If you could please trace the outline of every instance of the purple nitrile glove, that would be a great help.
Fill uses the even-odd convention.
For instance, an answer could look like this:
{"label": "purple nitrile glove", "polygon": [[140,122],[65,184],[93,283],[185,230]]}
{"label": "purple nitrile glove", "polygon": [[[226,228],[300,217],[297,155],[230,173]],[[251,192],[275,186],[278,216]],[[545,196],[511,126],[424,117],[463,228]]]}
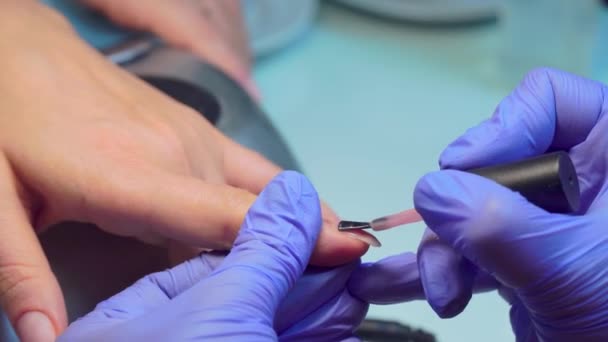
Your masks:
{"label": "purple nitrile glove", "polygon": [[[402,254],[391,256],[376,262],[363,263],[353,271],[348,283],[348,290],[355,297],[367,303],[380,305],[401,303],[416,300],[424,300],[426,299],[419,271],[419,267],[416,254],[409,252]],[[482,292],[496,289],[498,285],[497,281],[491,277],[487,275],[475,278],[472,287],[476,292]],[[445,278],[443,282],[449,282],[453,280]]]}
{"label": "purple nitrile glove", "polygon": [[321,224],[319,199],[313,187],[304,177],[292,172],[284,172],[272,181],[260,195],[248,213],[233,249],[227,256],[211,253],[201,255],[170,270],[145,277],[124,291],[97,306],[93,312],[70,325],[59,341],[162,341],[220,340],[225,341],[342,341],[357,340],[352,333],[367,313],[368,304],[352,297],[345,287],[352,271],[358,266],[358,262],[332,269],[312,268],[301,278],[317,239]]}
{"label": "purple nitrile glove", "polygon": [[462,311],[470,299],[472,283],[476,277],[491,275],[500,283],[500,293],[511,305],[511,324],[518,341],[607,341],[608,334],[608,86],[556,70],[542,69],[531,72],[517,89],[499,105],[493,117],[468,131],[445,150],[440,159],[441,169],[467,169],[522,159],[554,150],[567,150],[577,170],[581,189],[581,211],[579,216],[549,213],[531,204],[519,194],[481,177],[463,172],[451,170],[438,171],[425,176],[417,185],[414,198],[416,208],[432,231],[426,233],[418,252],[420,274],[429,303],[442,316],[453,316]]}

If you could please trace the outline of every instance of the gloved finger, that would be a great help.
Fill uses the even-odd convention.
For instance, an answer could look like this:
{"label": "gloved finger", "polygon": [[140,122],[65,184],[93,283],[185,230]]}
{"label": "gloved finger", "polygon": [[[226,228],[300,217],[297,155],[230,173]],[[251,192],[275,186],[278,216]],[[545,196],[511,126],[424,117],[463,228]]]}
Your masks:
{"label": "gloved finger", "polygon": [[[186,291],[206,277],[223,262],[225,254],[217,252],[204,253],[169,270],[152,274],[141,279],[123,291],[98,304],[92,312],[72,323],[66,333],[61,336],[60,341],[72,341],[91,340],[92,336],[109,336],[104,332],[122,329],[121,324],[137,318],[157,309],[170,302],[173,298]],[[118,332],[117,336],[121,336]]]}
{"label": "gloved finger", "polygon": [[213,272],[223,261],[225,257],[224,253],[210,252],[201,255],[176,266],[169,270],[148,275],[120,293],[97,305],[94,311],[79,323],[101,325],[108,322],[114,324],[118,322],[135,318],[146,313],[155,308],[167,303],[172,299],[193,286]]}
{"label": "gloved finger", "polygon": [[[596,152],[608,149],[608,139],[605,139],[605,133],[608,128],[608,116],[604,115],[597,123],[592,131],[584,142],[572,148],[569,152],[569,154],[576,169],[580,190],[580,206],[579,213],[590,214],[596,212],[603,213],[605,209],[605,203],[603,199],[597,197],[605,194],[608,187],[608,182],[606,182],[606,174],[607,160],[603,155]],[[608,100],[606,102],[604,113],[608,113]],[[608,99],[608,90],[606,93]]]}
{"label": "gloved finger", "polygon": [[149,320],[148,325],[130,324],[152,311],[157,310],[162,310],[164,304],[168,304],[171,300],[163,291],[152,275],[139,280],[125,290],[103,302],[99,303],[94,310],[85,316],[71,323],[69,327],[56,341],[62,342],[83,341],[99,342],[104,341],[142,340],[146,339],[150,340],[153,335],[160,340],[167,340],[155,336],[157,323]]}
{"label": "gloved finger", "polygon": [[[345,290],[345,286],[353,270],[358,267],[359,262],[355,262],[336,268],[322,268],[310,267],[302,278],[298,280],[288,296],[279,306],[273,327],[281,337],[281,340],[291,341],[304,340],[311,335],[307,332],[312,329],[320,336],[335,336],[330,340],[340,340],[339,336],[353,332],[344,324],[346,331],[336,328],[347,321],[356,326],[356,320],[362,320],[367,310],[367,304],[355,299]],[[94,312],[74,323],[71,330],[81,330],[82,326],[93,325],[99,328],[107,329],[109,325],[137,317],[158,307],[187,290],[209,274],[222,263],[225,254],[212,252],[203,254],[167,271],[156,273],[146,277],[119,294],[99,304]],[[66,339],[78,337],[65,335]],[[335,301],[345,302],[343,305]],[[312,296],[316,300],[309,300]],[[323,316],[317,313],[324,312]]]}
{"label": "gloved finger", "polygon": [[473,293],[480,293],[495,290],[501,286],[494,278],[473,264],[465,258],[450,245],[440,240],[438,236],[427,228],[425,232],[421,243],[418,249],[418,262],[421,280],[426,298],[432,308],[442,318],[449,318],[460,314],[467,306]]}
{"label": "gloved finger", "polygon": [[337,268],[321,268],[309,267],[303,277],[299,279],[286,298],[278,308],[274,326],[279,336],[281,341],[340,341],[353,335],[352,328],[358,326],[359,322],[363,320],[369,305],[353,297],[345,287],[352,272],[359,266],[360,262],[354,262]]}
{"label": "gloved finger", "polygon": [[460,314],[467,306],[472,296],[474,283],[476,278],[478,269],[473,265],[450,245],[440,240],[436,234],[427,228],[418,249],[418,263],[421,281],[428,303],[441,318],[449,318]]}
{"label": "gloved finger", "polygon": [[21,340],[25,342],[36,341],[54,341],[58,333],[64,329],[67,324],[66,313],[62,294],[58,283],[49,266],[30,221],[29,214],[22,204],[16,179],[6,159],[0,155],[0,189],[0,301],[3,308]]}
{"label": "gloved finger", "polygon": [[292,342],[299,341],[305,342],[316,341],[360,341],[353,336],[353,328],[358,327],[365,317],[369,304],[355,298],[346,290],[343,289],[341,293],[335,296],[323,304],[317,311],[302,319],[288,329],[280,334],[279,340]]}
{"label": "gloved finger", "polygon": [[[308,267],[305,273],[296,283],[287,296],[280,304],[278,308],[274,324],[275,329],[279,335],[281,335],[308,316],[318,311],[323,306],[333,298],[343,292],[350,277],[352,272],[359,266],[360,262],[356,261],[339,267],[332,268]],[[316,315],[326,318],[329,316],[321,315]]]}
{"label": "gloved finger", "polygon": [[606,87],[600,83],[564,72],[550,69],[538,69],[529,73],[518,87],[498,105],[491,119],[485,121],[479,125],[470,129],[445,149],[440,158],[440,167],[451,169],[469,169],[494,164],[513,161],[543,153],[550,149],[568,149],[584,141],[600,117],[605,99]]}
{"label": "gloved finger", "polygon": [[[98,305],[97,309],[119,311],[124,314],[123,318],[133,318],[148,311],[152,308],[165,303],[189,289],[210,274],[223,262],[225,255],[223,252],[210,252],[199,255],[176,266],[169,270],[152,274],[145,277],[133,286],[104,302]],[[112,317],[112,314],[104,313],[104,317]],[[149,296],[142,295],[142,293],[150,293]],[[156,293],[163,294],[157,297]]]}
{"label": "gloved finger", "polygon": [[[353,296],[365,302],[373,304],[393,304],[423,299],[430,295],[435,296],[435,291],[428,293],[424,287],[416,254],[409,252],[388,257],[376,262],[363,264],[353,272],[348,283],[348,289]],[[473,280],[473,284],[471,290],[474,294],[494,290],[500,286],[493,277],[482,271],[478,270]],[[437,272],[444,271],[450,273],[445,277],[461,277],[453,274],[458,271],[449,269],[443,265],[437,268]],[[465,292],[454,292],[453,301],[460,300],[459,296],[470,296]],[[438,314],[443,315],[445,311],[443,307],[438,305]],[[449,283],[445,283],[446,288],[453,285]],[[448,259],[447,264],[452,264],[452,260]],[[442,258],[438,263],[446,262]],[[429,301],[436,297],[428,297]],[[450,302],[450,300],[444,300],[441,302]]]}
{"label": "gloved finger", "polygon": [[518,305],[512,306],[509,312],[510,320],[514,335],[517,337],[517,341],[534,342],[540,341],[537,331],[537,329],[533,322],[530,318],[530,314],[526,307],[521,303]]}
{"label": "gloved finger", "polygon": [[416,257],[415,253],[404,253],[399,255],[388,257],[377,262],[371,263],[364,263],[358,269],[354,271],[348,283],[348,288],[353,296],[360,299],[365,302],[375,304],[391,304],[425,298],[420,278]]}
{"label": "gloved finger", "polygon": [[[280,172],[280,168],[261,155],[238,144],[222,135],[219,140],[222,141],[225,150],[224,167],[228,184],[245,189],[255,194],[259,193],[268,182]],[[354,239],[351,235],[340,232],[336,229],[339,219],[328,206],[322,203],[323,219],[323,227],[315,250],[311,258],[311,264],[318,266],[333,266],[342,265],[355,260],[364,254],[370,246],[359,239]],[[242,172],[243,168],[251,171],[246,173]]]}
{"label": "gloved finger", "polygon": [[226,252],[216,251],[202,253],[196,257],[186,261],[168,271],[156,273],[148,276],[153,283],[157,285],[168,298],[172,299],[187,290],[212,273],[224,260],[226,256]]}
{"label": "gloved finger", "polygon": [[[248,213],[231,252],[211,276],[196,286],[202,290],[216,289],[220,295],[205,299],[205,306],[223,305],[228,301],[252,300],[260,305],[256,308],[268,318],[273,317],[276,307],[303,272],[307,264],[318,236],[321,224],[320,203],[316,191],[305,177],[295,172],[287,171],[278,175],[262,192]],[[240,286],[244,283],[249,285],[246,287]],[[239,279],[236,284],[231,281]]]}
{"label": "gloved finger", "polygon": [[414,200],[416,208],[430,228],[444,241],[453,247],[476,265],[485,270],[502,283],[512,288],[519,288],[532,282],[550,268],[552,260],[546,256],[564,252],[554,249],[555,230],[563,228],[571,218],[565,215],[550,214],[526,201],[521,195],[484,178],[468,173],[448,170],[431,173],[421,179],[415,189]]}
{"label": "gloved finger", "polygon": [[537,333],[537,329],[530,317],[530,311],[521,301],[512,289],[503,287],[499,289],[499,293],[511,306],[509,314],[511,324],[514,334],[518,339],[518,341],[534,342],[539,340]]}

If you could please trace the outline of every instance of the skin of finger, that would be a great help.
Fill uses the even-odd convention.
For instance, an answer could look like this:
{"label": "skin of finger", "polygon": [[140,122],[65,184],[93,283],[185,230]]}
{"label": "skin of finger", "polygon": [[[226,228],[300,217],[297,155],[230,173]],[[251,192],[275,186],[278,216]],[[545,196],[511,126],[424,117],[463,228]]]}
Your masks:
{"label": "skin of finger", "polygon": [[[255,194],[259,194],[268,183],[282,171],[281,168],[257,152],[247,148],[230,139],[220,132],[216,130],[215,134],[225,153],[223,161],[226,180],[230,185],[246,189]],[[247,169],[247,173],[242,171]]]}
{"label": "skin of finger", "polygon": [[[131,233],[140,233],[135,229],[143,229],[142,234],[147,229],[189,245],[215,249],[228,249],[232,244],[244,217],[256,197],[245,190],[217,184],[210,184],[193,177],[176,176],[169,173],[155,173],[151,169],[147,177],[131,184],[126,180],[108,184],[107,192],[95,194],[100,203],[94,203],[89,213],[93,222],[99,222],[103,225],[110,226],[120,222],[119,227],[133,227]],[[123,203],[116,203],[116,197],[120,197]],[[162,198],[156,195],[160,193]]]}
{"label": "skin of finger", "polygon": [[0,156],[0,186],[0,197],[4,200],[0,201],[0,300],[12,323],[15,324],[24,313],[35,311],[43,313],[50,319],[57,333],[61,332],[67,324],[67,318],[61,290],[57,281],[52,272],[32,227],[29,223],[29,215],[21,204],[20,197],[17,192],[16,179],[13,175],[10,166],[4,157]]}

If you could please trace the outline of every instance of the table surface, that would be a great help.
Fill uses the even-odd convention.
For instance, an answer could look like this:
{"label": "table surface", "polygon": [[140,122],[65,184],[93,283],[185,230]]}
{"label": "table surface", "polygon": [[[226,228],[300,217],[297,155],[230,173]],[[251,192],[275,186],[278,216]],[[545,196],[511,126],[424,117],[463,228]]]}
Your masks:
{"label": "table surface", "polygon": [[[343,217],[355,220],[364,220],[412,207],[412,190],[422,174],[438,168],[438,156],[444,147],[468,128],[491,115],[496,105],[515,84],[504,79],[496,72],[497,28],[494,24],[455,28],[435,28],[385,21],[333,5],[323,5],[318,23],[307,36],[280,54],[258,62],[254,75],[261,88],[268,113],[297,156],[320,193]],[[401,321],[434,332],[440,341],[514,341],[509,322],[508,307],[496,293],[475,296],[462,316],[447,320],[440,320],[424,302],[418,302],[389,306],[373,306],[368,313],[370,317]],[[422,223],[376,234],[384,246],[370,250],[363,260],[370,261],[405,251],[415,251],[424,227]]]}

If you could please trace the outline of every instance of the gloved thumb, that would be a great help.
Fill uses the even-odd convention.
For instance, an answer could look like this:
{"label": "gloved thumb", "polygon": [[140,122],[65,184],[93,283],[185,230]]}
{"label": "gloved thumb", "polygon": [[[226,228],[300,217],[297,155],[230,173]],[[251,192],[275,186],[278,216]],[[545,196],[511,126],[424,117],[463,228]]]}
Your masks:
{"label": "gloved thumb", "polygon": [[560,251],[547,250],[556,248],[554,230],[568,224],[571,218],[565,215],[551,214],[533,205],[521,195],[490,180],[469,173],[448,170],[431,173],[422,178],[416,186],[414,197],[415,206],[431,230],[437,234],[441,240],[449,244],[475,264],[494,276],[505,285],[514,288],[525,286],[538,277],[551,263],[548,257]]}
{"label": "gloved thumb", "polygon": [[[280,303],[304,271],[316,242],[322,224],[319,198],[313,187],[306,178],[294,172],[283,172],[270,182],[258,197],[246,216],[240,232],[230,253],[219,266],[207,277],[174,299],[168,309],[162,313],[166,324],[170,324],[173,331],[180,330],[187,331],[203,322],[213,322],[213,328],[208,328],[209,334],[231,331],[241,337],[277,338],[273,326],[274,316]],[[166,316],[175,318],[167,323]],[[162,320],[147,317],[156,321]]]}
{"label": "gloved thumb", "polygon": [[[207,281],[198,286],[206,288],[206,292],[217,293],[205,302],[206,307],[213,302],[223,306],[227,301],[238,301],[245,298],[259,302],[258,308],[268,317],[272,316],[276,307],[305,269],[319,234],[321,223],[320,203],[316,191],[305,177],[295,172],[288,171],[280,174],[264,189],[248,212],[233,248],[222,264],[214,271]],[[217,287],[217,292],[210,291],[209,287]],[[231,281],[239,279],[236,283]]]}

